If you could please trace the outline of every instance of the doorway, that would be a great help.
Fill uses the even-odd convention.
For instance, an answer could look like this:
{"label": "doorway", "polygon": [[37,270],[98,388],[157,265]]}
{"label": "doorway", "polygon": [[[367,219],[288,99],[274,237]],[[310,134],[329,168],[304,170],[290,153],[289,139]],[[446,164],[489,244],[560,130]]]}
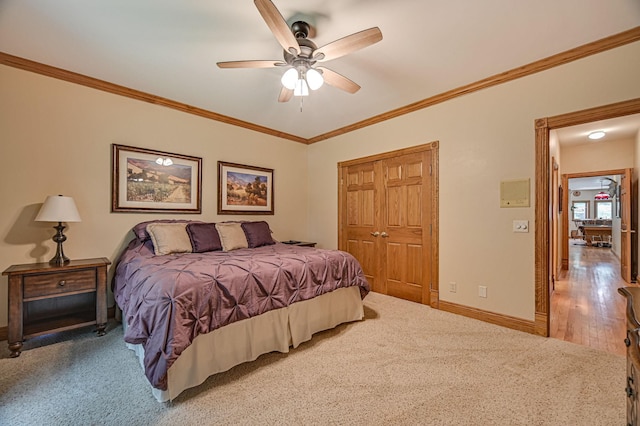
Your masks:
{"label": "doorway", "polygon": [[[631,198],[628,193],[623,195],[619,189],[624,186],[626,192],[631,192],[632,169],[617,169],[611,170],[562,174],[562,186],[568,188],[561,217],[562,253],[561,265],[563,270],[567,270],[569,265],[569,251],[573,243],[577,240],[582,240],[588,246],[595,246],[613,249],[618,260],[622,278],[628,283],[632,283],[631,254],[626,239],[627,234],[622,224],[630,224],[631,209],[630,202],[621,203],[620,198],[624,196]],[[604,187],[607,181],[607,191],[603,191]],[[578,181],[585,182],[575,187]]]}
{"label": "doorway", "polygon": [[[549,241],[553,241],[552,229],[553,222],[558,217],[553,210],[552,200],[555,193],[551,185],[551,181],[553,165],[551,157],[550,138],[550,130],[596,121],[640,113],[640,98],[627,101],[556,116],[543,118],[535,120],[536,182],[536,196],[535,213],[536,217],[535,244],[535,333],[544,336],[549,336],[550,318],[550,303],[553,279],[553,265],[552,252]],[[629,228],[629,235],[634,230]]]}

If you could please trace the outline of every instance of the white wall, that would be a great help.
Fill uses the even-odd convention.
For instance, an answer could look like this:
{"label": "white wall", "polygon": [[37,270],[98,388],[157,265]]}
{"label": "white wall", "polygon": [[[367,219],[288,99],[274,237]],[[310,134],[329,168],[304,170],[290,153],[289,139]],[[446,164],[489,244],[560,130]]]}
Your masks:
{"label": "white wall", "polygon": [[[243,219],[267,220],[278,239],[307,239],[307,146],[216,122],[188,114],[0,65],[0,183],[0,272],[13,264],[48,261],[55,251],[53,224],[33,222],[46,195],[59,194],[74,196],[83,222],[68,224],[65,254],[71,258],[107,257],[113,261],[132,234],[128,231],[137,223],[149,219],[171,217],[213,221],[235,219],[239,216],[217,217],[217,160],[264,167],[274,169],[275,216],[242,216]],[[137,146],[194,156],[203,157],[202,215],[110,213],[111,201],[111,147],[113,143]],[[7,277],[0,278],[0,327],[7,325]]]}
{"label": "white wall", "polygon": [[[328,247],[337,247],[337,162],[416,145],[436,140],[440,140],[440,299],[530,320],[534,320],[534,207],[505,209],[499,208],[499,186],[502,179],[532,178],[531,194],[534,194],[535,170],[534,119],[556,115],[640,97],[640,43],[635,43],[498,86],[468,95],[310,146],[309,153],[309,188],[309,220],[311,237]],[[516,219],[529,219],[532,232],[525,234],[512,233],[512,221]],[[488,285],[488,299],[478,298],[478,285]],[[449,281],[457,281],[457,293],[447,291]]]}
{"label": "white wall", "polygon": [[609,141],[602,143],[594,143],[571,146],[561,148],[562,156],[562,173],[566,174],[591,172],[629,168],[634,167],[635,145],[635,139],[628,139]]}

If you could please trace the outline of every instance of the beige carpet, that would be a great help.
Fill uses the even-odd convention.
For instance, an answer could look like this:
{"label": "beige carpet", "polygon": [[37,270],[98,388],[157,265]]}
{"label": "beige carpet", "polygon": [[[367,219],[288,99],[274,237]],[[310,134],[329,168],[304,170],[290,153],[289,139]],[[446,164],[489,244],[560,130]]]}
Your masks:
{"label": "beige carpet", "polygon": [[287,354],[273,353],[210,378],[202,386],[187,391],[171,403],[161,404],[154,399],[136,358],[123,344],[121,327],[111,323],[106,336],[99,338],[85,329],[25,342],[26,349],[18,359],[9,359],[5,341],[0,346],[0,425],[193,425],[228,424],[293,425],[310,424],[357,425],[625,425],[625,358],[565,342],[517,332],[371,292],[365,300],[367,319],[318,334],[310,341]]}

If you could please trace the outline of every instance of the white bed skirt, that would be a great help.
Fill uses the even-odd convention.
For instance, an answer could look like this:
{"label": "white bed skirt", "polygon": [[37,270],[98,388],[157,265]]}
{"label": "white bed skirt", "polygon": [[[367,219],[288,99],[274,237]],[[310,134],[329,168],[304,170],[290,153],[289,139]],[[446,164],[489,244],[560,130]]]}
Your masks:
{"label": "white bed skirt", "polygon": [[[314,333],[333,328],[342,323],[360,320],[365,316],[358,286],[338,289],[312,299],[295,303],[285,308],[267,312],[259,316],[233,323],[209,333],[197,336],[168,370],[168,388],[166,392],[152,387],[152,393],[159,402],[175,399],[183,390],[202,384],[210,375],[226,371],[239,364],[257,359],[260,355],[275,351],[286,353],[291,346],[296,347],[303,342],[310,340]],[[144,352],[143,346],[126,343],[127,347],[135,352],[143,366]]]}

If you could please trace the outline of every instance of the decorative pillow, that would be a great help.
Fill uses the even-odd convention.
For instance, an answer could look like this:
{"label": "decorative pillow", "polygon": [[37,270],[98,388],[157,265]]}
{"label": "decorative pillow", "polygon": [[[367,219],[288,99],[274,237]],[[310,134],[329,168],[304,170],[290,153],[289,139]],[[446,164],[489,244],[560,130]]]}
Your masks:
{"label": "decorative pillow", "polygon": [[182,219],[159,219],[155,220],[141,222],[134,226],[132,230],[135,236],[141,241],[145,241],[151,238],[147,230],[147,226],[151,224],[160,223],[203,223],[199,221],[186,220]]}
{"label": "decorative pillow", "polygon": [[186,230],[192,245],[193,252],[200,253],[204,252],[222,250],[222,244],[215,223],[191,223],[186,225]]}
{"label": "decorative pillow", "polygon": [[249,248],[253,248],[262,246],[275,244],[275,243],[271,236],[271,231],[267,222],[263,221],[258,221],[254,222],[244,222],[240,224],[245,234]]}
{"label": "decorative pillow", "polygon": [[156,255],[164,255],[174,253],[187,253],[192,252],[191,242],[186,231],[186,223],[153,223],[146,226],[146,230],[150,236],[154,247],[154,251]]}
{"label": "decorative pillow", "polygon": [[215,225],[219,235],[222,245],[223,251],[229,251],[242,248],[248,248],[248,242],[240,222],[224,222],[222,223],[216,223]]}

